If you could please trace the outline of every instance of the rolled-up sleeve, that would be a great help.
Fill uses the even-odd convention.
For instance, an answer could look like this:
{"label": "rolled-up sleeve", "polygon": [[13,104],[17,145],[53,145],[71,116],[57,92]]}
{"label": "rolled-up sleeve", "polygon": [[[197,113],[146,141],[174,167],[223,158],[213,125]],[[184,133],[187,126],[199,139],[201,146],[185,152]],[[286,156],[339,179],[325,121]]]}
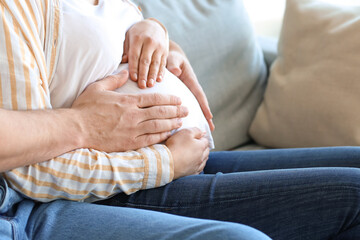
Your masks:
{"label": "rolled-up sleeve", "polygon": [[[147,189],[162,186],[173,180],[174,173],[172,156],[168,148],[164,145],[159,144],[148,147],[126,152],[107,153],[91,149],[78,149],[44,162],[11,170],[2,174],[11,187],[28,197],[39,201],[46,202],[58,199],[65,199],[79,201],[93,201],[106,198],[121,192],[130,194],[142,189]],[[51,34],[47,34],[45,28],[49,5],[49,0],[33,1],[12,1],[0,0],[0,107],[6,109],[19,110],[52,109],[51,105],[48,82],[53,70],[49,65],[54,64],[53,58],[56,51],[52,50],[48,57],[44,52],[48,38],[52,38]]]}

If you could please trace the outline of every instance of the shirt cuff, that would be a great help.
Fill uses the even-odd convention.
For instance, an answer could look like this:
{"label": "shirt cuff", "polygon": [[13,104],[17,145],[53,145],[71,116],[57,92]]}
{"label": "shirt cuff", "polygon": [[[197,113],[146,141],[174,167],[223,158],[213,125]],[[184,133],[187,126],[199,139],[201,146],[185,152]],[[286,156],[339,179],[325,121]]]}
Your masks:
{"label": "shirt cuff", "polygon": [[173,180],[174,174],[174,164],[172,156],[170,150],[164,145],[157,144],[149,147],[143,148],[141,150],[137,150],[143,155],[144,161],[144,174],[143,183],[141,189],[149,189],[159,187],[165,185]]}

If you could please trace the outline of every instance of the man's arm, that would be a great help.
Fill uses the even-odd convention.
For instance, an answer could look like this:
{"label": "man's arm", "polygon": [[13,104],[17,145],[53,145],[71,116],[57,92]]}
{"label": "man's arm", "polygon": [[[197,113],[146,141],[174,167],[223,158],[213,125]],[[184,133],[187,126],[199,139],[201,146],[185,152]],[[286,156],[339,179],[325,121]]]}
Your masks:
{"label": "man's arm", "polygon": [[[72,200],[95,199],[101,199],[119,192],[133,193],[138,190],[161,186],[171,181],[174,176],[174,166],[171,153],[164,145],[156,145],[149,147],[142,147],[135,151],[119,152],[108,153],[89,148],[73,149],[79,146],[95,146],[95,148],[121,149],[127,150],[143,146],[147,146],[166,139],[169,135],[169,130],[179,127],[177,120],[166,118],[187,114],[185,109],[169,105],[180,103],[178,98],[170,96],[158,95],[122,95],[112,91],[120,86],[127,78],[127,74],[118,76],[113,76],[92,84],[76,101],[72,109],[24,111],[13,111],[1,110],[0,114],[3,124],[0,128],[4,141],[0,141],[1,171],[13,169],[2,174],[11,186],[31,198],[41,201],[49,201],[60,198]],[[14,168],[28,164],[34,164],[24,167]],[[151,131],[147,134],[140,133]],[[164,118],[158,120],[152,118]],[[134,134],[139,136],[132,138]]]}
{"label": "man's arm", "polygon": [[[127,79],[127,74],[119,74],[94,83],[75,101],[71,109],[20,111],[12,111],[0,109],[0,172],[15,168],[45,161],[75,149],[82,148],[92,148],[110,152],[125,151],[145,147],[166,140],[168,132],[179,126],[177,119],[186,116],[187,109],[179,105],[181,101],[176,97],[159,95],[129,96],[120,95],[111,91],[122,85]],[[138,124],[137,131],[133,131],[132,124],[128,123],[125,118],[135,118],[144,124]],[[147,108],[136,107],[142,104]],[[102,102],[96,100],[102,98]],[[159,106],[149,106],[158,104]],[[122,109],[119,109],[120,103]]]}
{"label": "man's arm", "polygon": [[54,157],[82,146],[84,140],[81,134],[81,129],[76,111],[72,109],[48,110],[26,111],[12,111],[0,109],[0,172],[6,171],[14,168],[32,164],[50,159]]}
{"label": "man's arm", "polygon": [[[63,110],[51,110],[51,104],[48,84],[49,78],[43,42],[38,31],[38,24],[34,20],[44,18],[33,18],[25,12],[36,12],[38,9],[31,9],[35,4],[19,3],[20,7],[8,7],[14,5],[14,1],[3,1],[0,5],[0,33],[0,49],[5,49],[0,55],[0,108],[12,110],[35,110],[38,117],[47,118],[37,122],[35,115],[30,115],[32,119],[26,129],[21,129],[28,138],[24,143],[16,143],[26,149],[7,148],[1,149],[2,155],[9,157],[1,160],[9,163],[6,169],[16,166],[23,166],[29,163],[38,163],[1,173],[11,187],[34,199],[41,201],[49,201],[60,198],[80,200],[91,197],[98,199],[104,198],[119,192],[131,193],[141,189],[151,188],[163,185],[172,180],[174,174],[172,157],[168,149],[163,145],[141,148],[135,151],[120,152],[136,148],[146,142],[156,142],[167,137],[169,131],[179,127],[177,118],[181,115],[180,101],[172,96],[149,95],[140,96],[132,95],[122,95],[111,91],[122,84],[118,78],[110,77],[92,85],[81,95],[72,108],[78,112],[70,116],[80,121],[75,125],[80,131],[80,136],[71,136],[71,132],[62,132],[59,137],[53,133],[64,129],[60,126],[70,124],[67,117],[58,119],[59,114],[55,114],[49,119],[45,113],[49,110],[52,114]],[[79,144],[84,145],[82,149],[78,149],[58,156],[48,161],[40,162],[52,155]],[[16,119],[23,116],[9,114],[15,125],[7,124],[12,131],[20,123]],[[21,136],[9,137],[9,144],[22,141]],[[122,79],[127,79],[127,72],[125,72]],[[5,128],[4,135],[10,135]],[[19,19],[27,24],[18,23]],[[163,112],[165,117],[159,117]],[[82,144],[81,138],[86,139]],[[49,140],[50,136],[56,140]],[[49,150],[50,146],[56,149]],[[28,114],[24,120],[28,120]],[[39,134],[42,131],[50,131]],[[5,110],[5,115],[9,115]]]}

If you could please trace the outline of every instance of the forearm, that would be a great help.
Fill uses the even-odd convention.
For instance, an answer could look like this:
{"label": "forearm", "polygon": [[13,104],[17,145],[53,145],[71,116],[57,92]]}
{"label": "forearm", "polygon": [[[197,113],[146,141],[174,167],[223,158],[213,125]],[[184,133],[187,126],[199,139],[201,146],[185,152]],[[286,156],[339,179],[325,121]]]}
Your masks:
{"label": "forearm", "polygon": [[76,111],[71,109],[53,110],[19,111],[9,111],[0,109],[0,172],[19,167],[45,161],[54,157],[82,146],[81,126],[76,122]]}
{"label": "forearm", "polygon": [[89,201],[100,200],[121,192],[128,194],[133,193],[141,189],[147,189],[162,186],[171,181],[172,181],[174,174],[172,157],[167,147],[163,145],[155,145],[150,147],[142,148],[136,151],[130,151],[119,153],[107,153],[91,149],[78,149],[67,153],[45,162],[24,167],[17,168],[3,173],[3,175],[11,187],[22,193],[32,199],[44,202],[52,201],[58,199],[64,199],[78,201],[84,200]]}

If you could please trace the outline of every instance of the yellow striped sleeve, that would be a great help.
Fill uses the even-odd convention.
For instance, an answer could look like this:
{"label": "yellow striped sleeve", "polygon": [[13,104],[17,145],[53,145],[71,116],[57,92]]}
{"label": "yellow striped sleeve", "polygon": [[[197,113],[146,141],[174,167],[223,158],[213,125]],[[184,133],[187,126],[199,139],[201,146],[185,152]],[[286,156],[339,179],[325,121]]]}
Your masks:
{"label": "yellow striped sleeve", "polygon": [[17,168],[3,174],[11,187],[21,192],[28,197],[39,201],[46,202],[58,199],[64,199],[78,201],[94,201],[107,198],[117,193],[123,192],[127,194],[130,194],[142,189],[158,187],[166,184],[172,180],[171,175],[170,163],[171,157],[168,153],[164,145],[155,145],[150,147],[139,149],[140,150],[121,153],[106,153],[90,149],[79,149],[45,162],[25,167]]}
{"label": "yellow striped sleeve", "polygon": [[[1,100],[2,104],[2,108],[16,110],[25,110],[51,108],[48,90],[45,57],[42,47],[42,40],[39,34],[39,24],[37,20],[42,18],[34,16],[36,9],[29,10],[27,6],[33,6],[31,3],[19,5],[19,1],[10,1],[0,0],[0,76],[2,88]],[[24,14],[31,11],[31,14]]]}
{"label": "yellow striped sleeve", "polygon": [[[127,194],[133,193],[139,190],[162,186],[172,180],[173,172],[173,165],[170,151],[163,145],[154,145],[154,146],[132,151],[120,153],[106,153],[90,149],[79,149],[62,155],[48,161],[16,169],[3,173],[10,186],[28,197],[39,201],[46,202],[58,199],[65,199],[77,201],[92,201],[107,198],[117,193],[123,192]],[[8,0],[0,0],[0,107],[15,110],[26,110],[51,108],[48,84],[52,77],[56,63],[56,41],[59,31],[57,24],[59,20],[57,0],[18,1]],[[47,22],[43,19],[52,19],[52,22]]]}

